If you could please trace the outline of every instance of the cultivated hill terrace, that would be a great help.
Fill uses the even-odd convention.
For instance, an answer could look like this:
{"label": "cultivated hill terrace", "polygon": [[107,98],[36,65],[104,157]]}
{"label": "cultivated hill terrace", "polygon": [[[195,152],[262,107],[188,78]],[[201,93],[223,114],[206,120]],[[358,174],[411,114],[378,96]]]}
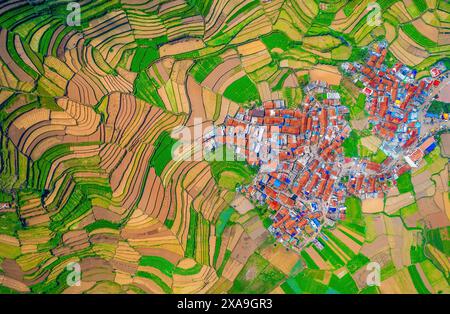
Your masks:
{"label": "cultivated hill terrace", "polygon": [[[450,4],[444,0],[379,0],[380,23],[369,23],[368,0],[11,0],[0,0],[0,293],[387,293],[391,292],[426,293],[450,292],[448,166],[450,136],[443,131],[448,125],[448,76],[450,41]],[[187,160],[173,158],[172,150],[178,146],[174,130],[182,128],[195,135],[195,129],[214,129],[218,132],[208,146],[244,157],[237,161],[207,159]],[[381,265],[381,286],[367,286],[367,266],[371,261]],[[78,265],[81,271],[81,285],[69,283],[70,265]]]}
{"label": "cultivated hill terrace", "polygon": [[364,63],[343,64],[343,68],[364,84],[363,92],[368,96],[366,102],[373,133],[384,139],[382,148],[388,157],[381,164],[365,159],[344,157],[343,142],[349,139],[351,128],[345,116],[349,114],[349,109],[341,104],[340,94],[331,89],[325,81],[310,82],[304,89],[306,97],[299,108],[287,109],[283,100],[264,101],[262,108],[246,109],[241,108],[235,116],[227,118],[224,125],[206,138],[205,144],[210,150],[224,145],[233,149],[237,157],[244,159],[250,164],[259,166],[259,171],[251,185],[240,188],[241,192],[260,204],[265,204],[274,212],[271,218],[274,222],[268,229],[278,241],[290,248],[300,250],[312,242],[321,249],[322,245],[316,239],[323,225],[332,226],[339,220],[345,219],[346,208],[345,201],[348,196],[354,195],[362,199],[371,198],[382,198],[390,186],[388,181],[395,184],[398,177],[418,164],[422,158],[437,146],[432,134],[423,139],[419,137],[420,130],[419,113],[427,109],[423,102],[441,83],[440,79],[424,78],[416,82],[414,71],[398,62],[392,69],[383,64],[386,54],[386,43],[376,43]]}

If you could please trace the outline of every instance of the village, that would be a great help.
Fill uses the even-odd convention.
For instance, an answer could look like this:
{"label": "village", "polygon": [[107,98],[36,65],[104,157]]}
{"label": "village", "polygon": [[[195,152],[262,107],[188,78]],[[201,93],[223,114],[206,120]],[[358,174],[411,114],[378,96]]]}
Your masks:
{"label": "village", "polygon": [[350,109],[341,103],[340,95],[324,81],[313,81],[304,88],[305,96],[300,108],[287,108],[284,101],[279,99],[264,102],[262,108],[242,109],[233,117],[228,117],[223,125],[215,129],[214,136],[208,138],[206,144],[213,150],[223,144],[232,149],[238,157],[244,159],[251,165],[259,166],[259,171],[252,184],[238,188],[239,192],[260,205],[266,204],[274,213],[271,217],[273,223],[268,229],[278,241],[287,247],[298,251],[312,242],[320,249],[322,245],[317,239],[323,226],[333,226],[337,221],[345,219],[346,213],[345,199],[353,194],[361,199],[382,197],[389,187],[399,176],[417,166],[420,161],[436,147],[436,141],[432,134],[420,135],[420,112],[426,109],[425,103],[444,78],[441,74],[445,72],[445,68],[433,68],[432,77],[415,82],[415,72],[398,62],[392,69],[383,64],[387,49],[381,42],[371,50],[366,66],[356,63],[344,63],[342,69],[356,81],[363,83],[362,93],[366,94],[366,109],[373,134],[381,138],[382,142],[381,148],[388,157],[380,164],[363,158],[349,158],[344,155],[342,144],[349,136],[351,128],[347,118]]}

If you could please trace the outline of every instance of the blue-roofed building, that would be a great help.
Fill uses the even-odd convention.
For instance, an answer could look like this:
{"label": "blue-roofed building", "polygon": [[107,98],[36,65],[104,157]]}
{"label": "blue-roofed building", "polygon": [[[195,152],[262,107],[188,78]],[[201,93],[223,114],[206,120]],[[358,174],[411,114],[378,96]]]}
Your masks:
{"label": "blue-roofed building", "polygon": [[433,151],[436,146],[436,142],[433,143],[425,149],[425,154],[429,154],[432,150]]}

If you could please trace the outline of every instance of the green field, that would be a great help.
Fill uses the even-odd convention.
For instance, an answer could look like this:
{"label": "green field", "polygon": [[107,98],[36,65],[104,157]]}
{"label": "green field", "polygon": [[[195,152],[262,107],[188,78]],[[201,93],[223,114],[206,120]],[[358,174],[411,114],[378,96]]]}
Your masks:
{"label": "green field", "polygon": [[195,256],[196,244],[197,226],[199,219],[200,221],[199,216],[201,214],[197,213],[191,206],[190,211],[189,231],[186,248],[185,255],[187,257],[191,257],[191,258]]}
{"label": "green field", "polygon": [[365,222],[364,218],[362,214],[361,200],[355,196],[351,196],[346,199],[345,203],[346,209],[346,218],[342,223],[352,229],[361,234],[365,234]]}
{"label": "green field", "polygon": [[318,253],[321,257],[330,263],[333,267],[337,269],[345,265],[344,261],[333,251],[327,243],[326,241],[319,237],[318,241],[325,247],[321,250],[317,249],[314,245],[313,247]]}
{"label": "green field", "polygon": [[414,191],[414,186],[412,185],[411,178],[411,174],[410,172],[406,172],[397,178],[397,186],[400,193],[405,193]]}
{"label": "green field", "polygon": [[430,294],[430,293],[423,282],[422,279],[419,274],[415,265],[412,265],[408,266],[408,271],[410,275],[416,289],[419,294]]}
{"label": "green field", "polygon": [[439,115],[445,113],[450,113],[450,103],[443,102],[439,101],[432,101],[432,102],[429,108],[428,109],[427,113]]}
{"label": "green field", "polygon": [[223,95],[233,101],[241,104],[248,103],[254,101],[260,102],[260,98],[258,90],[256,86],[250,79],[247,75],[245,75],[239,79],[235,81],[226,88]]}
{"label": "green field", "polygon": [[250,183],[254,176],[257,172],[257,168],[249,166],[245,161],[234,160],[234,153],[223,145],[215,153],[216,155],[210,157],[211,174],[220,186],[227,189],[234,190],[239,185]]}
{"label": "green field", "polygon": [[450,227],[445,227],[443,228],[439,228],[427,230],[425,235],[427,239],[427,242],[431,244],[436,248],[447,255],[450,255]]}
{"label": "green field", "polygon": [[424,35],[411,24],[403,24],[401,28],[411,39],[421,46],[427,49],[437,47],[437,43],[424,36]]}
{"label": "green field", "polygon": [[351,274],[355,273],[358,270],[365,265],[370,262],[370,259],[362,254],[360,253],[357,255],[353,256],[353,257],[347,264],[347,268]]}
{"label": "green field", "polygon": [[162,37],[146,40],[142,40],[138,41],[139,45],[137,49],[131,64],[131,71],[139,72],[146,69],[149,65],[160,57],[159,55],[158,46],[168,41],[167,35]]}
{"label": "green field", "polygon": [[164,109],[165,107],[164,103],[158,93],[158,85],[154,79],[149,77],[146,71],[141,71],[138,75],[134,83],[134,94],[139,98],[149,103],[149,104],[157,106]]}
{"label": "green field", "polygon": [[154,143],[155,149],[150,160],[150,165],[154,168],[157,175],[160,176],[165,167],[172,159],[172,150],[174,146],[177,141],[171,137],[169,133],[164,131],[158,138]]}
{"label": "green field", "polygon": [[302,250],[301,253],[301,255],[307,266],[307,268],[312,269],[319,269],[319,268],[313,260],[306,251]]}
{"label": "green field", "polygon": [[191,67],[190,73],[192,73],[196,81],[200,83],[211,73],[214,68],[215,68],[223,62],[222,58],[218,56],[213,56],[213,57],[202,59],[196,62],[192,68]]}
{"label": "green field", "polygon": [[268,49],[270,53],[270,51],[275,48],[279,48],[283,50],[287,50],[293,46],[293,41],[284,33],[279,31],[275,31],[267,35],[262,36],[261,39]]}
{"label": "green field", "polygon": [[142,256],[140,260],[139,265],[144,266],[151,266],[156,268],[162,272],[163,273],[170,277],[172,277],[174,269],[175,269],[175,265],[163,258],[158,256]]}
{"label": "green field", "polygon": [[339,278],[335,275],[332,276],[328,286],[332,289],[340,293],[347,294],[353,294],[357,293],[359,289],[358,288],[356,284],[349,273],[345,274],[342,278]]}
{"label": "green field", "polygon": [[350,133],[349,137],[345,139],[343,143],[344,155],[347,157],[359,157],[358,148],[358,144],[360,137],[356,131],[352,130]]}
{"label": "green field", "polygon": [[231,293],[267,293],[282,280],[285,278],[285,275],[275,268],[266,260],[255,252],[249,259],[244,267],[239,274],[228,292]]}
{"label": "green field", "polygon": [[322,294],[326,293],[329,289],[326,285],[320,282],[319,275],[323,276],[323,271],[317,271],[306,269],[295,276],[290,278],[280,286],[287,293],[293,293],[298,294],[303,293]]}

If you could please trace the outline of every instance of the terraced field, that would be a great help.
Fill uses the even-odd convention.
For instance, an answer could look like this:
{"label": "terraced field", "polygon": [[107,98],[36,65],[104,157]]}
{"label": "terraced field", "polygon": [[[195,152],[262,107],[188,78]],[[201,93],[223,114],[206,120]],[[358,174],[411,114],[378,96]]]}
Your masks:
{"label": "terraced field", "polygon": [[[227,115],[234,116],[241,107],[257,106],[266,100],[285,99],[290,107],[299,106],[303,98],[303,88],[309,80],[321,79],[338,87],[351,111],[351,120],[365,119],[364,98],[338,69],[341,62],[360,60],[371,42],[385,37],[389,44],[389,62],[400,61],[424,74],[434,62],[442,60],[448,65],[450,46],[450,4],[443,0],[412,1],[404,0],[381,0],[382,23],[376,27],[366,24],[368,1],[324,0],[154,0],[80,0],[80,25],[68,23],[67,1],[27,1],[5,0],[0,5],[0,293],[384,293],[394,292],[449,293],[448,226],[441,223],[448,214],[448,160],[438,153],[416,173],[399,178],[399,188],[386,198],[380,212],[368,214],[359,200],[349,199],[348,221],[322,234],[318,245],[311,245],[300,254],[282,248],[270,238],[257,208],[241,212],[232,208],[233,201],[239,196],[235,188],[251,181],[256,170],[244,162],[174,160],[171,154],[177,143],[171,133],[183,126],[189,129],[222,124]],[[365,267],[371,260],[382,264],[382,288],[365,287]],[[344,148],[349,158],[360,154],[365,147],[359,131],[351,135],[357,141],[345,143]],[[78,263],[82,269],[80,285],[69,285],[70,263]],[[388,200],[409,192],[417,206],[395,208],[397,202]],[[429,187],[419,191],[414,182],[422,172]],[[376,150],[366,154],[379,163],[386,157]]]}

